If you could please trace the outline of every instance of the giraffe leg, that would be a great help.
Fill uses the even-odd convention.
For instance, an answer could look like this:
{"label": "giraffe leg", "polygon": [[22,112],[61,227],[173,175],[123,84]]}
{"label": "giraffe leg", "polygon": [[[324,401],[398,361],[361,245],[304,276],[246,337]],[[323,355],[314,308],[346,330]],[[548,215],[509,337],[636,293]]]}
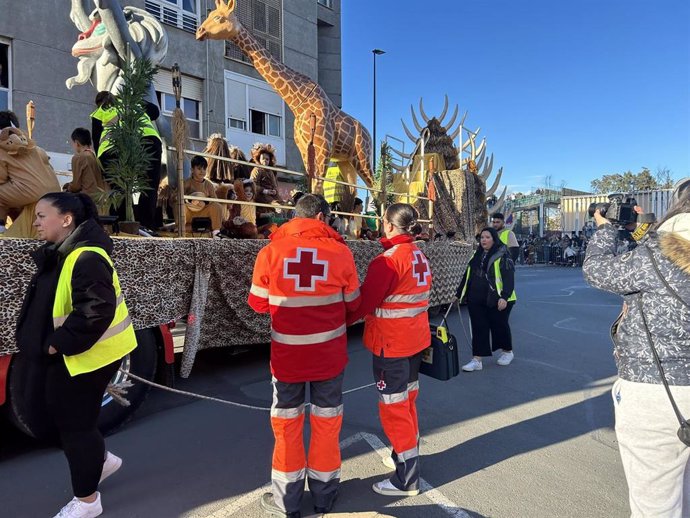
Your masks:
{"label": "giraffe leg", "polygon": [[374,182],[374,177],[371,164],[372,150],[372,143],[371,138],[367,130],[356,120],[355,131],[355,153],[357,160],[355,166],[359,175],[367,186],[372,186]]}

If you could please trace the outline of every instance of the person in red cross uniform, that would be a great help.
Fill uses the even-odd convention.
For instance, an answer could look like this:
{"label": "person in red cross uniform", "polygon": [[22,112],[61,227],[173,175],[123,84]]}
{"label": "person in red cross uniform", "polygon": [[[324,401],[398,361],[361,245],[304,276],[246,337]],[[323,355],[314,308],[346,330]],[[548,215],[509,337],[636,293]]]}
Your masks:
{"label": "person in red cross uniform", "polygon": [[[270,243],[257,254],[248,302],[254,311],[271,315],[271,366],[273,389],[271,421],[275,439],[272,467],[272,493],[263,494],[261,505],[270,516],[299,518],[306,477],[316,513],[328,513],[332,509],[339,487],[341,463],[339,439],[343,413],[342,394],[343,373],[347,362],[346,316],[359,307],[361,301],[358,276],[352,253],[341,236],[325,223],[330,213],[329,204],[321,196],[305,195],[295,205],[295,218],[270,235]],[[305,406],[305,387],[309,382],[311,399],[310,414],[311,434],[308,457],[304,455],[303,429]]]}
{"label": "person in red cross uniform", "polygon": [[388,464],[396,470],[392,476],[373,485],[373,490],[380,494],[394,496],[412,496],[419,493],[419,432],[416,405],[419,387],[418,375],[421,362],[422,351],[430,345],[431,337],[427,312],[432,279],[429,263],[422,251],[413,242],[412,231],[417,222],[418,213],[410,204],[395,203],[387,209],[383,218],[383,227],[386,237],[380,240],[385,251],[370,263],[367,275],[361,289],[362,302],[358,310],[348,318],[348,324],[365,317],[364,344],[373,354],[373,372],[379,397],[379,413],[384,432],[392,445],[392,462]]}

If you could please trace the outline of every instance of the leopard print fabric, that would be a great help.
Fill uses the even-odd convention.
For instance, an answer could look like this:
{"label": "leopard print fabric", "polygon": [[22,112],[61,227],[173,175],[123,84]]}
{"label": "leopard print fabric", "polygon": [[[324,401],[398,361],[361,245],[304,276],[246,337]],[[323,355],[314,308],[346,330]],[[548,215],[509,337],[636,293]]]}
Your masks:
{"label": "leopard print fabric", "polygon": [[[265,240],[153,239],[136,239],[116,238],[113,257],[130,313],[136,329],[158,326],[188,316],[181,373],[185,377],[190,374],[197,351],[207,348],[266,343],[270,341],[270,324],[268,315],[257,315],[246,303],[256,253],[269,242]],[[14,329],[25,291],[35,268],[29,253],[42,244],[36,240],[0,239],[0,257],[3,273],[0,279],[0,356],[17,352],[14,340]],[[434,306],[451,301],[472,253],[471,246],[456,242],[418,243],[429,259],[434,277],[430,304]],[[364,280],[369,262],[384,250],[378,242],[349,241],[360,279]]]}

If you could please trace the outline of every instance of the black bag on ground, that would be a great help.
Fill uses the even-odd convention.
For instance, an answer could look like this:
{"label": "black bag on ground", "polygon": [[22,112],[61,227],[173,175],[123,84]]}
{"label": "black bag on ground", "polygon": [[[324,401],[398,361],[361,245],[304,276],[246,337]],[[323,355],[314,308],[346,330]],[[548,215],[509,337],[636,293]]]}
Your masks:
{"label": "black bag on ground", "polygon": [[423,351],[420,369],[420,373],[436,379],[445,381],[451,379],[459,374],[459,361],[457,341],[453,335],[448,332],[447,317],[453,304],[450,304],[446,312],[440,325],[430,325],[431,333],[431,345]]}

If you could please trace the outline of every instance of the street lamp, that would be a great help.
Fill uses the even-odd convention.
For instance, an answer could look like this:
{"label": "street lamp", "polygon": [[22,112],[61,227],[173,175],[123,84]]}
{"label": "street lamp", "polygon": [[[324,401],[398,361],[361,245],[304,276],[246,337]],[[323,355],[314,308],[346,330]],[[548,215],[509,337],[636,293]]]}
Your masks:
{"label": "street lamp", "polygon": [[[377,98],[376,91],[376,57],[385,53],[385,51],[378,49],[372,49],[373,59],[373,141],[372,139],[373,147],[373,167],[372,174],[375,174],[376,170],[377,142],[376,137],[376,102]],[[385,181],[381,181],[381,187],[384,192],[382,207],[385,207]],[[367,193],[367,209],[368,207],[369,190]]]}
{"label": "street lamp", "polygon": [[373,171],[375,174],[376,168],[377,143],[376,136],[376,104],[377,100],[376,79],[376,57],[385,53],[385,51],[378,49],[372,49],[373,57]]}

